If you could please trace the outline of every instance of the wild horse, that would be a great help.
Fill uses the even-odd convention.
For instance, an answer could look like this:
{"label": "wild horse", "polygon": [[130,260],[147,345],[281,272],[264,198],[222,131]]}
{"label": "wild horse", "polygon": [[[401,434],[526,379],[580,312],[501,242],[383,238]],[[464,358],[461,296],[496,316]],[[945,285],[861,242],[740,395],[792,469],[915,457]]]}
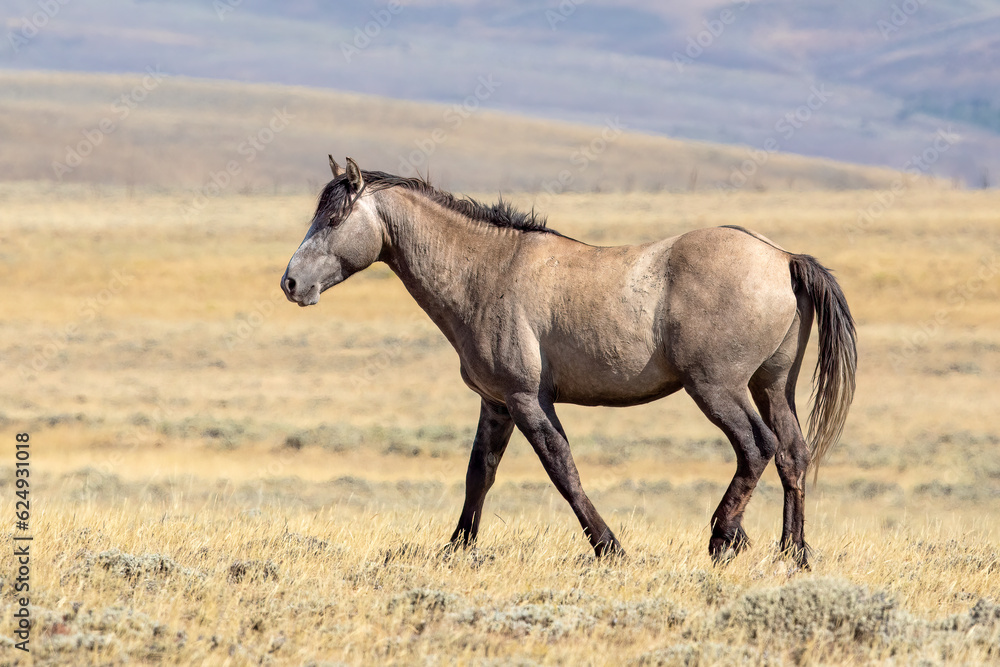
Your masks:
{"label": "wild horse", "polygon": [[[844,296],[833,276],[812,257],[787,252],[761,235],[736,227],[709,228],[638,246],[595,247],[551,231],[536,214],[520,212],[502,200],[490,206],[437,190],[424,181],[360,169],[349,157],[345,171],[330,157],[334,178],[325,186],[309,230],[288,265],[280,283],[288,299],[302,306],[317,304],[321,293],[375,262],[386,262],[454,347],[460,357],[462,380],[483,399],[467,475],[465,504],[450,543],[462,547],[476,540],[485,498],[515,426],[527,437],[555,486],[571,506],[598,556],[622,551],[617,540],[584,491],[554,404],[626,406],[646,403],[684,389],[713,423],[725,432],[737,454],[737,470],[712,519],[709,551],[716,560],[730,557],[748,544],[741,517],[767,462],[774,457],[785,494],[781,548],[803,566],[807,557],[803,531],[806,470],[818,463],[840,436],[855,390],[856,330]],[[808,448],[795,411],[795,387],[814,316],[818,319],[819,351]]]}

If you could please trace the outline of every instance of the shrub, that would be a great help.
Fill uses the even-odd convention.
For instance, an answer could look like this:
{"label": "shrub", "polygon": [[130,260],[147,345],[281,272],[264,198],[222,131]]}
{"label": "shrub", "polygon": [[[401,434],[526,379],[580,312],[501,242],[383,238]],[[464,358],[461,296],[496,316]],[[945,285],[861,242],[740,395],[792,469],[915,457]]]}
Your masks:
{"label": "shrub", "polygon": [[901,619],[894,602],[883,592],[870,593],[864,588],[839,579],[827,578],[810,578],[796,580],[782,587],[750,591],[718,613],[717,622],[719,626],[741,628],[751,640],[774,638],[796,640],[802,642],[818,638],[841,643],[852,642],[870,645],[883,641],[898,633]]}

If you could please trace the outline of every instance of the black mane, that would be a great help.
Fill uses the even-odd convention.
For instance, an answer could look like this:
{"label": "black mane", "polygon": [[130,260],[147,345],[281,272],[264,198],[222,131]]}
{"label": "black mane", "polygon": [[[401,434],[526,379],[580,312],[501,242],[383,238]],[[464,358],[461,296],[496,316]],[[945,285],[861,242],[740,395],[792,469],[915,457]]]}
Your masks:
{"label": "black mane", "polygon": [[[517,209],[510,203],[501,198],[493,205],[484,204],[468,197],[459,198],[451,193],[439,190],[424,180],[417,178],[405,178],[378,171],[362,171],[366,189],[373,192],[395,187],[401,187],[421,194],[438,204],[474,220],[500,228],[509,228],[528,232],[559,233],[546,227],[546,219],[533,211],[524,212]],[[323,189],[317,209],[317,214],[331,219],[341,219],[348,214],[351,205],[346,174],[335,178]]]}

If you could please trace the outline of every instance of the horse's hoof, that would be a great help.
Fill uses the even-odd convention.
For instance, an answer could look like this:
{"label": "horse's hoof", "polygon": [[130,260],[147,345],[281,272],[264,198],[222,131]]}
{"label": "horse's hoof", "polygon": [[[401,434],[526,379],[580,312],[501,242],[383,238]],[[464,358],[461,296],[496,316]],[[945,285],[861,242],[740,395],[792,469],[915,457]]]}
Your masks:
{"label": "horse's hoof", "polygon": [[750,546],[750,541],[742,527],[739,527],[731,537],[727,537],[723,535],[713,535],[709,544],[709,552],[715,564],[720,565],[726,564],[736,557],[740,553]]}
{"label": "horse's hoof", "polygon": [[809,559],[811,551],[807,545],[803,543],[802,545],[791,544],[787,544],[780,548],[779,557],[792,560],[796,567],[804,571],[810,570]]}
{"label": "horse's hoof", "polygon": [[731,547],[727,547],[718,551],[710,552],[714,566],[726,566],[739,555],[737,550]]}
{"label": "horse's hoof", "polygon": [[469,547],[463,542],[449,542],[439,549],[437,553],[438,557],[447,560],[456,555],[458,551],[463,551]]}
{"label": "horse's hoof", "polygon": [[595,547],[595,555],[597,560],[602,564],[615,563],[623,563],[629,559],[621,546],[616,543],[614,545],[601,549]]}

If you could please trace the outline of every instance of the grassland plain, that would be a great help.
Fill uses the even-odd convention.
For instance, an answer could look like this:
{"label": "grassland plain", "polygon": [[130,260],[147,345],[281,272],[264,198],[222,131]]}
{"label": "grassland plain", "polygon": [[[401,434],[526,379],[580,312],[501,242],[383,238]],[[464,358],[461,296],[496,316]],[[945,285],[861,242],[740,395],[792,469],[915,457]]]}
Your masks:
{"label": "grassland plain", "polygon": [[[859,390],[843,440],[808,491],[807,538],[815,548],[813,571],[795,572],[773,552],[780,527],[780,484],[770,469],[750,504],[746,524],[755,545],[725,568],[714,568],[707,555],[708,519],[735,467],[730,447],[684,395],[626,410],[564,406],[560,408],[587,489],[630,553],[628,561],[597,563],[527,443],[516,434],[489,499],[478,549],[448,556],[439,551],[457,519],[478,400],[459,381],[456,356],[388,270],[378,265],[326,294],[317,308],[297,309],[282,298],[277,279],[305,230],[313,196],[232,195],[211,199],[195,221],[180,214],[191,194],[24,184],[0,185],[2,320],[0,511],[13,530],[13,434],[32,434],[32,653],[16,651],[12,643],[11,550],[0,550],[2,596],[0,664],[706,664],[977,664],[1000,661],[1000,426],[1000,293],[997,192],[905,191],[883,214],[858,224],[858,211],[878,200],[875,192],[608,194],[560,195],[544,204],[552,227],[593,244],[640,242],[714,224],[740,224],[761,231],[791,250],[813,254],[836,270],[859,324]],[[534,197],[513,195],[525,207]]]}

